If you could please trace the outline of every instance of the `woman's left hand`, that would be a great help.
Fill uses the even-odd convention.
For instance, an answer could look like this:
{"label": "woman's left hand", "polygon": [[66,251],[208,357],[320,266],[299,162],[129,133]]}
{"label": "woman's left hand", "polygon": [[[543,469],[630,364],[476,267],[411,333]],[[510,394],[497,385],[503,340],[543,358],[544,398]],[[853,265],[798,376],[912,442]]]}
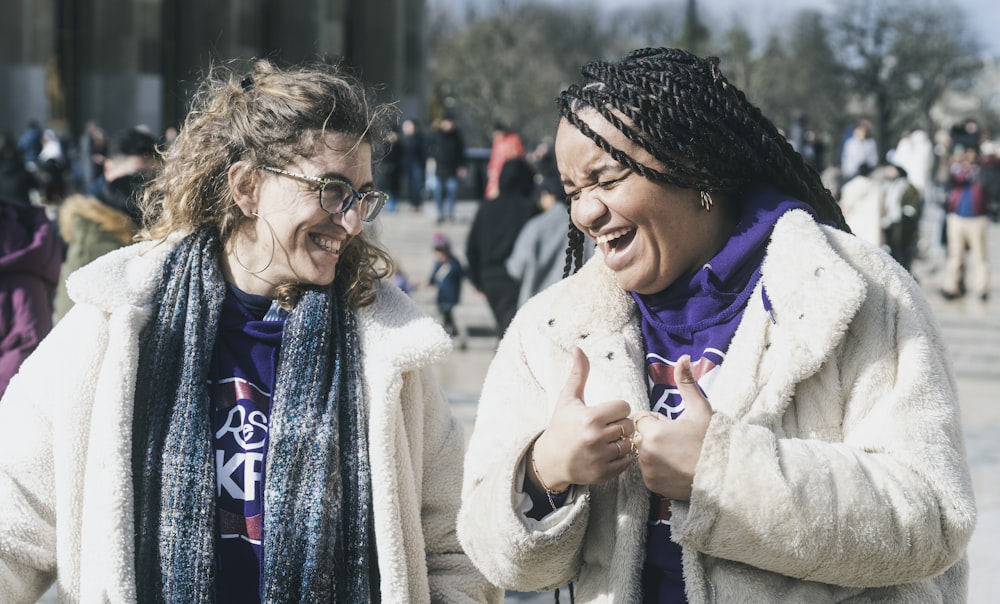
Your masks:
{"label": "woman's left hand", "polygon": [[632,437],[638,452],[637,459],[644,483],[649,490],[662,496],[674,500],[687,501],[691,495],[695,469],[700,457],[702,446],[713,411],[711,405],[698,386],[693,376],[690,357],[684,354],[678,361],[674,369],[675,380],[684,404],[684,412],[674,421],[657,412],[644,412],[633,416],[635,431]]}

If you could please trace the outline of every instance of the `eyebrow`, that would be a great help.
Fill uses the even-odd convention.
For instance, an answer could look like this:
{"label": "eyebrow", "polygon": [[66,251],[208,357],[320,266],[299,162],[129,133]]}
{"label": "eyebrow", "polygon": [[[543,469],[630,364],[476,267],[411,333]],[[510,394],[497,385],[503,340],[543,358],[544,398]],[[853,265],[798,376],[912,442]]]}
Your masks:
{"label": "eyebrow", "polygon": [[610,171],[615,172],[631,169],[613,159],[609,162],[592,167],[586,174],[586,181],[590,184],[582,185],[577,185],[571,180],[565,177],[561,178],[561,184],[565,187],[571,187],[584,188],[601,182],[600,177]]}
{"label": "eyebrow", "polygon": [[341,173],[330,171],[332,172],[327,172],[322,175],[317,177],[327,180],[337,180],[349,183],[353,187],[360,192],[362,192],[367,188],[373,188],[375,183],[371,180],[360,185],[356,185],[345,175]]}

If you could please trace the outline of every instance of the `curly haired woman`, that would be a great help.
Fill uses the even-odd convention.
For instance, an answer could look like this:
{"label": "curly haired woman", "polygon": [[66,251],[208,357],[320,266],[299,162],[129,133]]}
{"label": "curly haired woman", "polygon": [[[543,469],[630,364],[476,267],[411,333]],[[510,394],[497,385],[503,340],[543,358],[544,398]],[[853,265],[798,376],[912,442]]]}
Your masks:
{"label": "curly haired woman", "polygon": [[63,602],[498,602],[501,593],[485,581],[459,547],[454,528],[464,439],[430,368],[451,347],[446,334],[395,287],[382,281],[392,263],[362,226],[376,218],[387,196],[373,188],[372,171],[391,113],[386,105],[371,104],[363,86],[335,67],[319,64],[282,68],[260,60],[247,75],[217,68],[204,80],[180,134],[165,156],[162,173],[144,194],[145,241],[104,255],[70,276],[68,289],[76,304],[15,377],[0,407],[10,433],[0,444],[0,587],[5,602],[33,602],[55,580]]}

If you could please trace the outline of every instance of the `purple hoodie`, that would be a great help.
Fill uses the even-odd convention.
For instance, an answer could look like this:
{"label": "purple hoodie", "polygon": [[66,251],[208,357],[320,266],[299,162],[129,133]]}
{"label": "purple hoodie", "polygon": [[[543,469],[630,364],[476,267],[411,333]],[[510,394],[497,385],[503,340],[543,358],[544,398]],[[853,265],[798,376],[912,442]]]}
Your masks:
{"label": "purple hoodie", "polygon": [[49,221],[43,208],[0,198],[0,397],[5,391],[10,380],[25,359],[52,328],[53,299],[62,261],[62,252],[54,225]]}

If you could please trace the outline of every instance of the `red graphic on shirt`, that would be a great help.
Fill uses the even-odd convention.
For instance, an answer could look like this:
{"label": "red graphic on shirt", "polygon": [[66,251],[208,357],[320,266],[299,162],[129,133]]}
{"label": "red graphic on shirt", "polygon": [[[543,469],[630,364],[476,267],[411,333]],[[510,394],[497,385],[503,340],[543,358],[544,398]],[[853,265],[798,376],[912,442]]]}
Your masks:
{"label": "red graphic on shirt", "polygon": [[[653,362],[648,365],[648,375],[652,384],[663,386],[673,389],[677,389],[677,383],[674,378],[674,368],[676,362]],[[717,363],[708,357],[703,357],[691,363],[693,377],[697,381],[717,366]]]}
{"label": "red graphic on shirt", "polygon": [[222,380],[211,385],[213,390],[212,399],[216,410],[230,409],[240,400],[248,400],[253,402],[255,407],[268,412],[270,404],[270,395],[261,391],[249,382],[238,378],[233,378],[228,380]]}
{"label": "red graphic on shirt", "polygon": [[652,495],[649,517],[649,525],[670,525],[672,516],[671,507],[671,500],[655,494]]}
{"label": "red graphic on shirt", "polygon": [[[654,354],[646,355],[649,360],[647,371],[649,383],[651,406],[651,410],[665,415],[672,420],[677,419],[683,413],[685,406],[675,379],[674,372],[676,361],[671,361]],[[717,366],[716,361],[704,356],[697,361],[692,363],[692,372],[696,381],[699,380]]]}
{"label": "red graphic on shirt", "polygon": [[222,539],[233,538],[242,538],[252,543],[260,544],[262,535],[262,515],[258,514],[250,517],[246,517],[221,509],[217,509],[220,535]]}

